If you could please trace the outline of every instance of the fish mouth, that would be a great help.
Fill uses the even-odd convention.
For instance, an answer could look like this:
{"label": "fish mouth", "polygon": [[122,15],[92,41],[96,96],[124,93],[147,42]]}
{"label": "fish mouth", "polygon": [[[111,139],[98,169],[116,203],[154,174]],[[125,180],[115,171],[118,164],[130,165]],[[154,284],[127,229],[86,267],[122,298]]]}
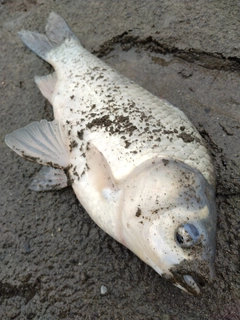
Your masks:
{"label": "fish mouth", "polygon": [[183,278],[186,283],[191,290],[193,290],[196,294],[200,294],[200,289],[198,284],[196,280],[194,280],[194,278],[192,276],[188,275],[184,275]]}
{"label": "fish mouth", "polygon": [[183,281],[174,283],[175,286],[181,289],[185,292],[192,295],[199,295],[201,292],[201,288],[205,286],[205,283],[203,279],[198,276],[194,275],[195,276],[188,275],[184,275],[182,276],[182,280]]}
{"label": "fish mouth", "polygon": [[193,261],[192,264],[193,264],[191,267],[191,263],[187,266],[186,262],[172,268],[171,271],[173,275],[172,281],[174,285],[186,292],[190,294],[196,295],[200,294],[202,289],[213,280],[214,276],[214,266],[206,261],[199,261],[198,269]]}

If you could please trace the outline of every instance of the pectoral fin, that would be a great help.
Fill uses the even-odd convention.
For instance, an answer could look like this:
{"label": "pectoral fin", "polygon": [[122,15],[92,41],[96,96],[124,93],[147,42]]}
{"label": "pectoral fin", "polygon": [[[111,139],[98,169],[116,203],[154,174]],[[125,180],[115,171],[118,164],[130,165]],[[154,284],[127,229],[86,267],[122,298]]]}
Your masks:
{"label": "pectoral fin", "polygon": [[114,199],[119,189],[112,173],[110,167],[105,158],[103,154],[91,143],[89,143],[87,148],[86,155],[87,164],[89,168],[88,173],[89,178],[92,184],[102,195],[106,200],[110,201]]}
{"label": "pectoral fin", "polygon": [[58,168],[64,168],[68,166],[69,162],[69,151],[63,130],[61,127],[60,123],[56,120],[49,122],[46,120],[42,120],[39,122],[33,122],[30,124],[9,134],[5,138],[5,143],[14,151],[21,156],[31,161],[37,162],[37,163]]}

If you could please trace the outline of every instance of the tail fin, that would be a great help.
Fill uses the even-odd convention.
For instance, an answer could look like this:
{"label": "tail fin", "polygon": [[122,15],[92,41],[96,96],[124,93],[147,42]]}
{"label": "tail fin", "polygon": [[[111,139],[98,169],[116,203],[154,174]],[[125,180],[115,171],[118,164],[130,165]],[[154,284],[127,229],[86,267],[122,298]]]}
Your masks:
{"label": "tail fin", "polygon": [[77,41],[77,38],[68,26],[67,24],[60,16],[53,12],[51,12],[48,19],[47,24],[45,28],[46,32],[46,35],[35,32],[32,32],[24,30],[18,33],[21,39],[28,48],[34,52],[43,59],[47,61],[47,53],[51,50],[57,47],[63,43],[66,38],[75,38]]}

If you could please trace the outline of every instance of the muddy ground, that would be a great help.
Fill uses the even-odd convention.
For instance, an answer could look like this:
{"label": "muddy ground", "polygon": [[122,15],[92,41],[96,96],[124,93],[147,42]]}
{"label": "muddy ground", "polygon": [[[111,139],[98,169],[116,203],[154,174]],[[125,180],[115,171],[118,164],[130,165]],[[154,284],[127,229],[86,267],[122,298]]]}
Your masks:
{"label": "muddy ground", "polygon": [[[1,139],[0,255],[0,319],[39,319],[43,320],[70,319],[148,319],[181,320],[212,319],[227,320],[240,319],[240,92],[240,6],[238,2],[218,0],[181,1],[170,0],[100,1],[2,0],[0,6],[0,37]],[[187,114],[206,141],[216,167],[217,179],[218,231],[217,237],[216,282],[202,289],[202,294],[198,298],[187,295],[162,278],[130,252],[107,235],[94,224],[78,202],[71,188],[67,188],[60,191],[36,193],[28,189],[28,184],[41,166],[25,161],[9,150],[4,143],[4,135],[35,120],[45,119],[52,120],[51,105],[42,97],[33,80],[34,75],[46,75],[51,69],[48,65],[25,48],[17,36],[17,32],[23,28],[43,32],[48,14],[52,9],[64,17],[85,46],[124,74],[158,96],[164,97]],[[102,284],[107,288],[107,294],[101,294]]]}

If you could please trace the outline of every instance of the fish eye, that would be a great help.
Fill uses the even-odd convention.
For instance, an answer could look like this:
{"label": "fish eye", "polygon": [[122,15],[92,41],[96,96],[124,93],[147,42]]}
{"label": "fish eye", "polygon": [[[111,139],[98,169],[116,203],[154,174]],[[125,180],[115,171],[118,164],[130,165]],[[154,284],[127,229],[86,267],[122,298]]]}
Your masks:
{"label": "fish eye", "polygon": [[194,225],[190,224],[186,224],[179,226],[176,232],[176,241],[180,247],[188,248],[194,245],[200,237],[200,235],[197,229]]}

